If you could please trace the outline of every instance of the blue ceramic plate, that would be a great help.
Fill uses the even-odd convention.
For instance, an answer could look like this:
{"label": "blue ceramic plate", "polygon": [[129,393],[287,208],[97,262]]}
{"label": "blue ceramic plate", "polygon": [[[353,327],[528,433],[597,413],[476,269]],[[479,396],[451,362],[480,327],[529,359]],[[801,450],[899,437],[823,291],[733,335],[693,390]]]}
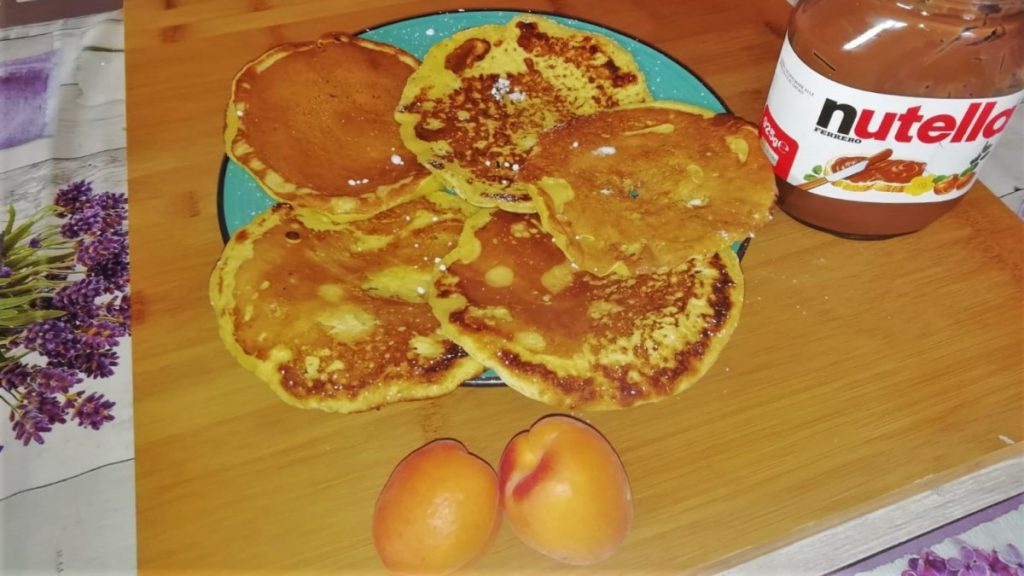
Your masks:
{"label": "blue ceramic plate", "polygon": [[[549,14],[544,15],[567,26],[600,33],[613,39],[630,51],[644,73],[651,92],[655,99],[675,100],[700,106],[719,112],[726,112],[726,107],[713,91],[683,65],[652,46],[613,30],[581,20]],[[464,29],[487,24],[504,24],[522,12],[483,10],[446,12],[405,19],[366,30],[358,35],[364,38],[396,46],[421,59],[434,44]],[[225,157],[222,168],[219,187],[218,203],[221,232],[225,241],[239,229],[274,204],[274,200],[266,194],[255,179],[239,165]],[[502,385],[500,379],[488,370],[483,376],[465,383],[469,385]],[[736,247],[741,256],[746,243]]]}

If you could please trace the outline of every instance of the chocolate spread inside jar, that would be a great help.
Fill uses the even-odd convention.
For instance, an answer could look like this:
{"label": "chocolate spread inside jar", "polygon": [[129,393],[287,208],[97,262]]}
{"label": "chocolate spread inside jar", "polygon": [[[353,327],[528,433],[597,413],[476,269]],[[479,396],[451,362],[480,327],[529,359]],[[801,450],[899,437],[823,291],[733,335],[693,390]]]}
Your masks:
{"label": "chocolate spread inside jar", "polygon": [[779,207],[806,224],[848,237],[883,238],[918,231],[955,206],[976,180],[978,169],[1024,98],[1024,0],[802,0],[794,10],[761,125],[762,146],[774,165],[779,186]]}

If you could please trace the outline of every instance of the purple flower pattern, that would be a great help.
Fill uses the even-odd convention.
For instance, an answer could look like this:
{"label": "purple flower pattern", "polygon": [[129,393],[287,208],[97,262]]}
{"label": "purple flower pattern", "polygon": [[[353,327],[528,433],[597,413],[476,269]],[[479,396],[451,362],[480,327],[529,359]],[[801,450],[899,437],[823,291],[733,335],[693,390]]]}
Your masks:
{"label": "purple flower pattern", "polygon": [[[89,182],[77,181],[59,190],[52,205],[28,222],[29,229],[18,233],[26,224],[15,227],[13,211],[9,211],[7,227],[0,225],[0,291],[20,298],[19,317],[28,318],[28,322],[0,324],[0,399],[10,407],[9,420],[17,442],[44,444],[46,434],[56,426],[73,421],[81,427],[96,430],[114,419],[115,403],[103,395],[79,389],[87,378],[106,378],[113,374],[119,360],[116,349],[120,339],[130,334],[130,297],[128,293],[128,242],[126,229],[127,205],[125,195],[108,192],[97,193]],[[53,214],[58,220],[55,224],[42,218]]]}
{"label": "purple flower pattern", "polygon": [[109,411],[115,406],[115,402],[108,400],[101,394],[92,393],[81,400],[74,409],[71,416],[78,422],[79,426],[91,428],[97,430],[106,422],[113,420],[113,416]]}
{"label": "purple flower pattern", "polygon": [[1009,544],[1002,550],[987,550],[971,546],[961,540],[958,556],[945,558],[933,551],[927,549],[909,559],[906,568],[902,571],[901,576],[1024,576],[1024,557],[1015,545]]}

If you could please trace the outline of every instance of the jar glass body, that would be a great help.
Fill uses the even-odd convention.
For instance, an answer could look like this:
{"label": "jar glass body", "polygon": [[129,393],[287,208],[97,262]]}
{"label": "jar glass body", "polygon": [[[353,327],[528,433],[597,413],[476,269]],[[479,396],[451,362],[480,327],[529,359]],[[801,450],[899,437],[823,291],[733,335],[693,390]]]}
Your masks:
{"label": "jar glass body", "polygon": [[[797,57],[816,73],[839,84],[879,94],[927,99],[981,99],[1018,94],[1024,91],[1024,1],[944,0],[802,0],[792,12],[787,39]],[[892,203],[858,202],[826,197],[806,191],[778,176],[779,207],[800,221],[847,237],[882,238],[918,231],[953,208],[964,195],[947,200],[915,203]]]}

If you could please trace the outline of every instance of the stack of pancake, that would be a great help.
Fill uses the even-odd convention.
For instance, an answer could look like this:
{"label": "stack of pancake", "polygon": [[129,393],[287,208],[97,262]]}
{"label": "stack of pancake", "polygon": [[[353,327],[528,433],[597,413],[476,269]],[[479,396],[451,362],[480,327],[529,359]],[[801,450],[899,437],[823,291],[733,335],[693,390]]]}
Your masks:
{"label": "stack of pancake", "polygon": [[432,47],[421,63],[395,47],[339,34],[274,48],[247,65],[235,78],[226,117],[225,148],[280,203],[234,234],[211,276],[210,295],[227,349],[291,405],[351,413],[400,401],[441,396],[489,368],[523,395],[557,406],[584,409],[614,409],[665,399],[690,385],[708,370],[736,327],[743,296],[742,273],[730,245],[768,222],[776,193],[771,168],[758,150],[757,132],[744,120],[680,103],[652,100],[643,75],[630,53],[609,38],[526,14],[507,23],[466,29]]}

